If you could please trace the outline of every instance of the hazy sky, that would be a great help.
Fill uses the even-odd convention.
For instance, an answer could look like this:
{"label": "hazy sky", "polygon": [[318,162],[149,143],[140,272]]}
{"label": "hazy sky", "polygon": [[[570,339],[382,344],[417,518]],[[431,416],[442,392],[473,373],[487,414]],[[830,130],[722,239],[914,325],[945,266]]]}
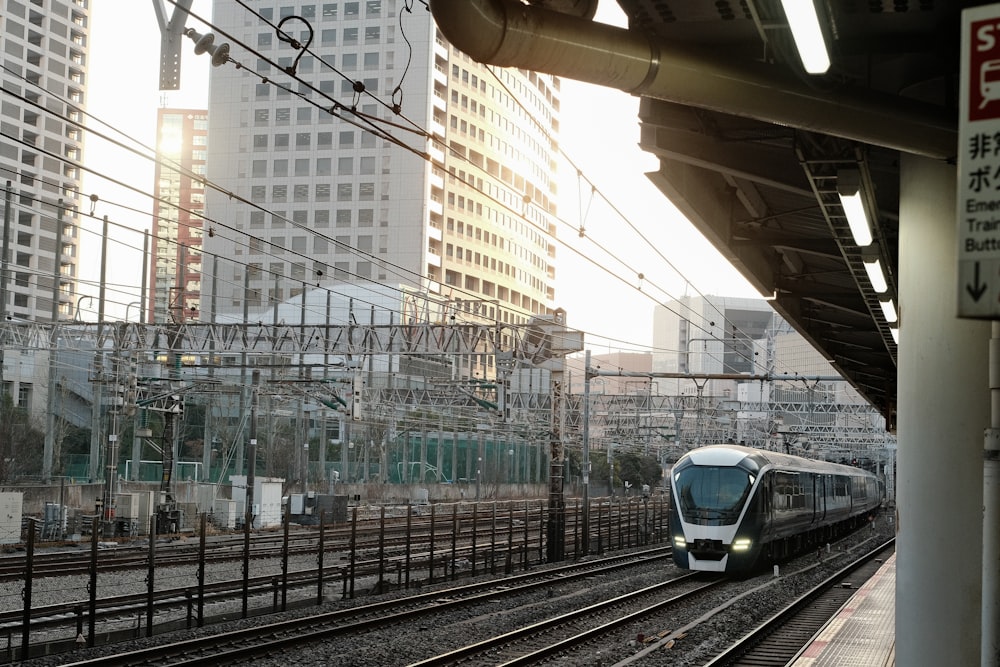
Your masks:
{"label": "hazy sky", "polygon": [[[559,238],[577,247],[611,271],[626,278],[628,285],[612,277],[561,244],[557,246],[558,263],[556,304],[567,310],[570,326],[588,332],[588,345],[597,353],[620,346],[601,340],[603,336],[648,346],[652,338],[652,311],[656,302],[695,293],[755,297],[759,296],[647,180],[643,172],[654,168],[656,160],[639,149],[638,99],[620,92],[564,79],[562,83],[560,147],[599,191],[579,179],[568,162],[562,166],[560,217],[577,227],[584,226],[586,235],[621,261],[604,257],[564,224],[558,227]],[[193,43],[184,40],[181,91],[158,91],[159,33],[151,0],[101,0],[92,4],[92,21],[88,113],[152,147],[155,133],[155,109],[159,106],[205,108],[209,58],[193,54]],[[114,294],[109,287],[108,299],[125,303],[138,300],[138,278],[141,274],[141,234],[112,228],[110,248],[116,258],[108,270],[108,283],[125,285],[126,293]],[[87,136],[85,162],[137,188],[150,191],[153,180],[153,164],[117,149],[107,152],[102,140]],[[146,213],[152,208],[148,197],[124,192],[87,175],[84,182],[85,195],[107,193],[105,199],[128,204]],[[149,228],[149,214],[128,212],[99,200],[94,206],[95,213],[139,230]],[[99,235],[83,234],[83,257],[82,280],[98,279]],[[603,0],[596,19],[622,25],[624,20],[614,0]],[[211,0],[194,0],[193,12],[210,18]],[[96,305],[83,300],[84,319],[95,319]],[[110,317],[124,316],[125,305],[107,304]],[[682,272],[682,276],[665,264],[654,248]],[[85,227],[99,233],[100,223],[85,222]],[[83,285],[80,294],[96,294],[97,289]],[[198,21],[189,18],[187,25],[204,32]],[[649,242],[642,240],[630,227],[635,226]],[[175,9],[165,2],[168,14]]]}
{"label": "hazy sky", "polygon": [[[590,263],[583,263],[576,254],[560,249],[560,304],[568,310],[570,324],[591,333],[650,344],[652,335],[652,311],[656,303],[685,295],[710,294],[746,297],[761,297],[650,182],[644,173],[658,168],[655,157],[639,149],[638,98],[619,91],[564,79],[562,87],[561,146],[567,155],[612,203],[606,204],[596,197],[589,209],[590,193],[568,185],[562,189],[561,211],[563,218],[584,217],[587,234],[631,267],[631,288],[619,281],[606,281],[603,290],[579,289],[577,276],[598,276]],[[614,0],[601,0],[595,20],[624,27],[626,19]],[[616,274],[630,276],[629,270],[618,268]],[[664,257],[684,275],[680,274],[663,261]]]}

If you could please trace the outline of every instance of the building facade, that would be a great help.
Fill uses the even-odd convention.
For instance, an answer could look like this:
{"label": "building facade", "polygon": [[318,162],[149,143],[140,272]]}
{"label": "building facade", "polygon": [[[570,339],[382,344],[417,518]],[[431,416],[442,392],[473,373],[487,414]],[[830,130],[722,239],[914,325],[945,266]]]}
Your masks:
{"label": "building facade", "polygon": [[[212,69],[209,111],[210,145],[208,178],[239,197],[206,192],[206,217],[216,229],[204,239],[203,318],[251,312],[294,297],[311,287],[348,283],[363,285],[407,285],[450,304],[446,316],[455,321],[489,321],[516,326],[551,310],[554,297],[555,132],[558,126],[558,79],[525,71],[486,69],[450,47],[440,36],[428,11],[408,11],[400,0],[289,3],[269,0],[252,4],[256,14],[234,3],[216,7],[213,23],[250,49],[233,47],[229,57],[241,63]],[[484,354],[467,370],[487,376],[496,373]],[[309,45],[309,53],[296,49],[274,29],[280,21],[284,32]]]}
{"label": "building facade", "polygon": [[[0,76],[4,92],[0,105],[0,194],[0,320],[51,322],[75,316],[79,258],[80,193],[82,176],[83,136],[80,126],[86,104],[89,25],[90,17],[89,0],[3,0],[0,4],[0,49],[3,65]],[[55,369],[53,353],[28,349],[0,350],[0,395],[8,394],[15,405],[34,415],[42,415],[57,396],[49,390]]]}
{"label": "building facade", "polygon": [[0,30],[0,47],[4,66],[0,73],[5,94],[0,105],[0,120],[5,136],[0,147],[0,207],[11,209],[4,211],[0,279],[0,310],[4,317],[40,321],[50,321],[73,316],[76,291],[79,239],[78,229],[83,148],[82,115],[86,105],[89,22],[89,0],[4,0]]}
{"label": "building facade", "polygon": [[[693,377],[657,379],[659,390],[688,399],[700,418],[699,433],[706,433],[709,420],[723,423],[722,437],[756,446],[789,451],[819,449],[831,457],[848,456],[842,451],[880,450],[894,444],[894,438],[886,433],[884,418],[797,332],[770,308],[766,300],[712,296],[686,297],[655,307],[653,372],[687,374]],[[758,379],[718,378],[712,376],[736,374],[754,376]]]}
{"label": "building facade", "polygon": [[[653,342],[654,349],[653,370],[660,372],[700,374],[754,374],[767,366],[754,342],[763,340],[774,321],[775,314],[765,300],[715,296],[699,297],[686,297],[655,307]],[[702,387],[687,379],[665,380],[662,387],[677,395],[693,394],[699,391],[707,392],[713,395],[734,395],[735,380],[710,380]]]}
{"label": "building facade", "polygon": [[191,321],[199,317],[202,267],[201,250],[203,229],[202,218],[204,214],[208,124],[207,112],[203,110],[160,108],[157,113],[157,160],[155,168],[153,211],[153,246],[150,258],[148,305],[148,321],[161,323]]}

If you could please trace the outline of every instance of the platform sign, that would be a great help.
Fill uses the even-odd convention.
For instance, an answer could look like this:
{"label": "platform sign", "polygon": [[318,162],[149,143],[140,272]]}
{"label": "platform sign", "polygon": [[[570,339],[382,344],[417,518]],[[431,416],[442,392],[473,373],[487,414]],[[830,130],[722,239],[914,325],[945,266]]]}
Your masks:
{"label": "platform sign", "polygon": [[958,317],[1000,319],[1000,3],[966,9],[962,14],[961,67],[960,86],[957,204],[958,240]]}

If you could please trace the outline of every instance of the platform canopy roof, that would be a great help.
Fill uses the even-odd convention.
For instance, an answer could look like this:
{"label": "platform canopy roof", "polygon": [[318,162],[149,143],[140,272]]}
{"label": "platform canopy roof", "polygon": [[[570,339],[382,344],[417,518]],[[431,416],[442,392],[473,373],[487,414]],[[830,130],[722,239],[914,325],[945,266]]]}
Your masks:
{"label": "platform canopy roof", "polygon": [[[640,97],[641,146],[659,159],[659,169],[647,175],[658,187],[791,324],[886,417],[891,430],[895,420],[897,347],[892,330],[906,318],[897,297],[900,156],[905,152],[951,162],[957,153],[957,105],[961,9],[974,3],[934,0],[814,0],[831,63],[825,74],[806,73],[780,0],[617,0],[629,19],[625,30],[592,21],[598,0],[535,0],[526,5],[515,0],[432,0],[431,6],[440,29],[451,42],[480,62],[531,69],[625,90]],[[839,193],[859,191],[871,221],[872,242],[864,247],[854,240]],[[878,257],[889,285],[883,294],[874,290],[863,262]],[[879,302],[891,298],[900,315],[900,323],[889,323]]]}

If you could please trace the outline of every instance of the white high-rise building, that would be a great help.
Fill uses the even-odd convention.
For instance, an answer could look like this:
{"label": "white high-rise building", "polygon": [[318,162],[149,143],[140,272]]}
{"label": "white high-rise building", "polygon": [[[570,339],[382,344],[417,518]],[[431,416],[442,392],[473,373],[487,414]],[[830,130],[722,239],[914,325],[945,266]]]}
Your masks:
{"label": "white high-rise building", "polygon": [[[445,43],[424,5],[407,8],[402,0],[299,2],[264,0],[246,7],[230,2],[216,2],[213,24],[232,37],[230,63],[213,69],[210,88],[208,179],[239,197],[207,191],[205,215],[212,227],[203,242],[202,316],[236,315],[289,299],[314,286],[324,288],[347,282],[357,285],[408,285],[449,303],[455,319],[520,324],[553,308],[555,272],[554,214],[558,79],[533,72],[484,68]],[[274,29],[280,23],[282,33],[308,45],[308,52],[295,48]]]}
{"label": "white high-rise building", "polygon": [[[86,102],[90,0],[1,0],[0,5],[0,82],[4,90],[0,104],[0,261],[0,320],[48,322],[71,318],[75,311],[79,260],[79,202],[82,174],[78,166],[83,160],[83,133],[75,123],[82,122]],[[15,405],[35,415],[43,414],[51,394],[52,355],[10,348],[0,351],[0,397],[8,393]],[[80,424],[78,415],[71,414],[79,405],[63,402],[65,417]],[[62,378],[74,371],[62,369]]]}
{"label": "white high-rise building", "polygon": [[7,318],[44,321],[72,317],[75,304],[78,258],[78,209],[82,174],[78,168],[83,156],[83,133],[73,122],[81,122],[86,102],[89,22],[90,18],[89,0],[3,0],[0,15],[0,49],[3,65],[0,73],[4,94],[0,106],[0,125],[4,135],[0,143],[0,205],[3,233],[0,242],[0,312]]}

